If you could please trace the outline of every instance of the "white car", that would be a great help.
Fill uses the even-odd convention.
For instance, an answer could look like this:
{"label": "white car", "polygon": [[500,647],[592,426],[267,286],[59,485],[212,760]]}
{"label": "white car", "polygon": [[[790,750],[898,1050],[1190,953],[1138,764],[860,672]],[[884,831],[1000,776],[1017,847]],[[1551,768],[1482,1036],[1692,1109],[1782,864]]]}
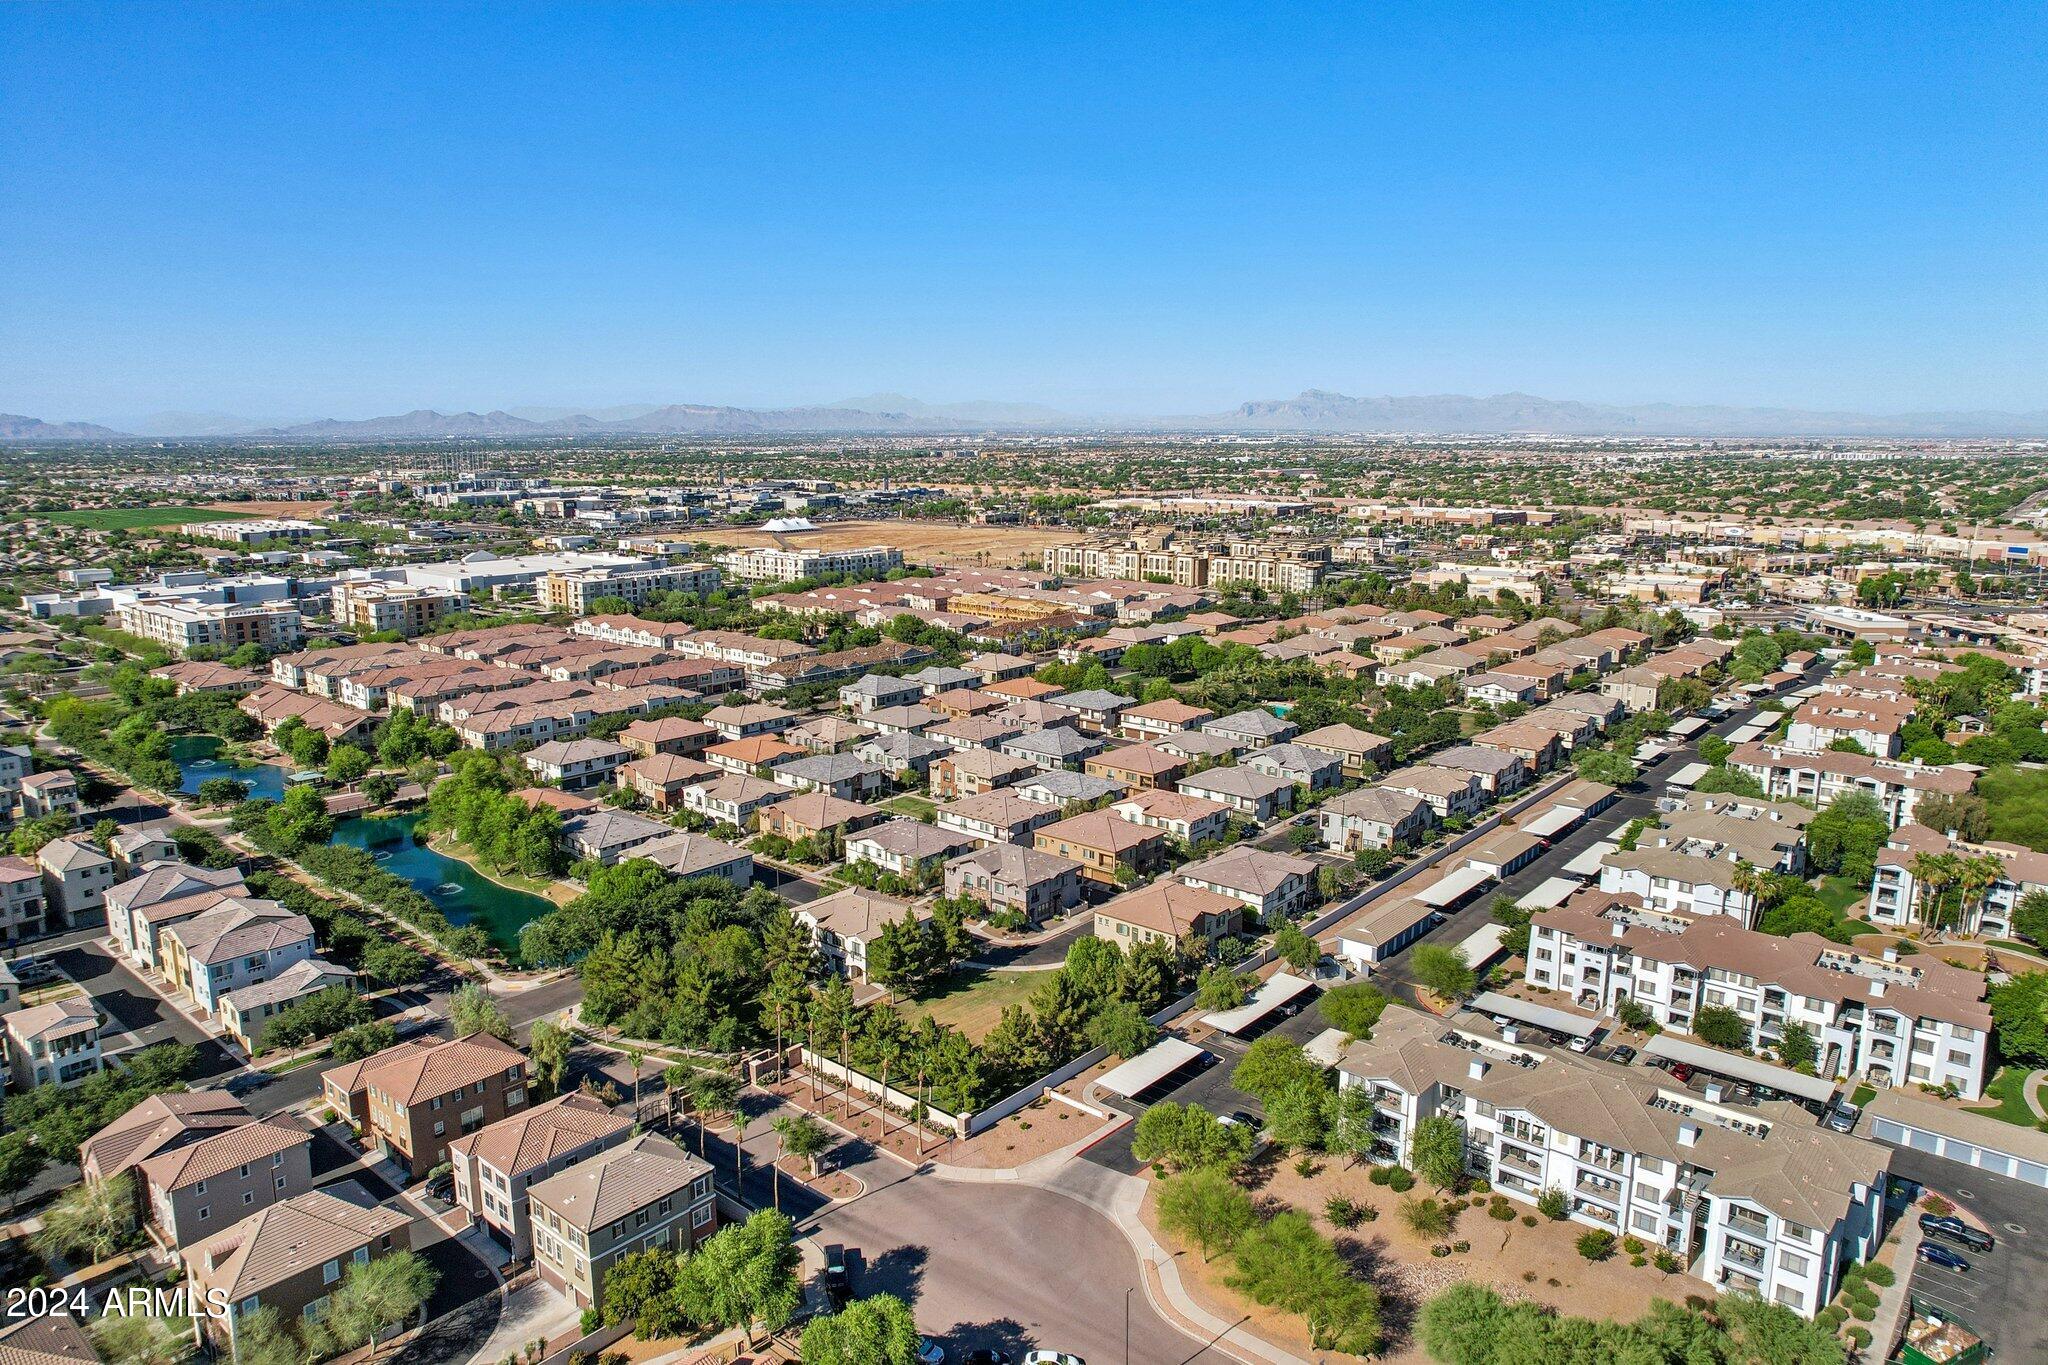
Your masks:
{"label": "white car", "polygon": [[1033,1350],[1026,1353],[1022,1359],[1022,1365],[1087,1365],[1081,1357],[1069,1353],[1046,1350]]}
{"label": "white car", "polygon": [[1575,1053],[1581,1054],[1588,1053],[1594,1040],[1589,1036],[1578,1036],[1571,1039],[1568,1044],[1569,1050]]}

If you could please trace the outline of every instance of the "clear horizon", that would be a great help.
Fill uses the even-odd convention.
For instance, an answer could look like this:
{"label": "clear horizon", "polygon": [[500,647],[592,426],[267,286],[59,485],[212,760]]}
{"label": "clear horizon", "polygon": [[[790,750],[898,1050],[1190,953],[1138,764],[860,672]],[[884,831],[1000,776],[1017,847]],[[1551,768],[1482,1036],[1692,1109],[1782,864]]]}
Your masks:
{"label": "clear horizon", "polygon": [[0,176],[25,187],[0,227],[13,288],[0,335],[0,412],[117,425],[176,410],[279,423],[400,413],[683,402],[783,408],[893,391],[928,402],[1029,401],[1084,415],[1194,415],[1319,387],[1356,396],[1519,392],[1599,404],[1671,403],[1860,412],[2048,408],[2048,164],[2039,156],[2048,13],[2007,7],[1815,7],[1792,13],[1609,11],[1577,15],[1529,5],[1331,11],[1321,6],[427,6],[351,11],[204,4],[0,6]]}

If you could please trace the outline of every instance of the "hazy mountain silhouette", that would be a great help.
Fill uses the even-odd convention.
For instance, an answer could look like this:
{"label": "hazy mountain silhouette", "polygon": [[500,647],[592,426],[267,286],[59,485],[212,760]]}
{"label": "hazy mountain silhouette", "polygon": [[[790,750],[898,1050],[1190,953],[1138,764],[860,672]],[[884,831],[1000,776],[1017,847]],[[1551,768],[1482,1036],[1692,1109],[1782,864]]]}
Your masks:
{"label": "hazy mountain silhouette", "polygon": [[[938,434],[994,430],[1397,435],[1798,438],[1905,436],[1946,437],[2048,436],[2048,412],[1938,411],[1877,415],[1853,412],[1679,404],[1603,405],[1512,393],[1481,397],[1458,394],[1358,397],[1312,388],[1290,399],[1248,401],[1227,412],[1203,415],[1105,418],[1069,414],[1041,404],[988,400],[935,404],[888,392],[827,405],[759,409],[706,404],[626,405],[585,411],[544,407],[446,413],[430,409],[358,420],[330,419],[278,427],[248,428],[225,414],[162,414],[141,423],[144,435],[165,439],[255,439],[288,442],[684,436]],[[83,441],[133,439],[128,433],[85,422],[46,422],[26,416],[0,416],[0,441]]]}
{"label": "hazy mountain silhouette", "polygon": [[49,422],[33,417],[0,413],[0,440],[17,441],[96,441],[122,438],[130,434],[88,422]]}

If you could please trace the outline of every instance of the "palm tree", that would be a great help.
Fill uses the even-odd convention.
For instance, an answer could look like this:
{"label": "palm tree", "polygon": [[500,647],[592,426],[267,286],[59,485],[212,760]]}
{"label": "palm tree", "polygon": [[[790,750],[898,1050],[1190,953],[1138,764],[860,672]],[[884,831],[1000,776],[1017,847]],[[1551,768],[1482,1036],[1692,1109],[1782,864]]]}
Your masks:
{"label": "palm tree", "polygon": [[641,1120],[641,1067],[645,1057],[644,1049],[637,1046],[628,1046],[622,1049],[622,1054],[628,1062],[632,1072],[633,1096],[633,1116],[636,1123]]}
{"label": "palm tree", "polygon": [[736,1094],[726,1113],[727,1121],[732,1125],[735,1156],[735,1190],[742,1188],[742,1169],[744,1152],[745,1128],[747,1116]]}
{"label": "palm tree", "polygon": [[1938,909],[1933,906],[1945,884],[1945,872],[1943,864],[1947,854],[1931,854],[1915,853],[1908,868],[1916,889],[1916,918],[1931,930],[1938,918]]}
{"label": "palm tree", "polygon": [[1991,855],[1977,855],[1963,858],[1958,869],[1958,884],[1961,890],[1961,902],[1958,907],[1959,917],[1965,909],[1976,912],[1972,931],[1981,927],[1981,913],[1985,895],[2005,877],[2005,871],[2001,860]]}
{"label": "palm tree", "polygon": [[867,1019],[866,1035],[869,1048],[879,1061],[880,1073],[880,1098],[882,1131],[885,1138],[889,1132],[890,1107],[888,1101],[891,1065],[900,1060],[906,1046],[905,1031],[901,1018],[893,1010],[870,1010]]}

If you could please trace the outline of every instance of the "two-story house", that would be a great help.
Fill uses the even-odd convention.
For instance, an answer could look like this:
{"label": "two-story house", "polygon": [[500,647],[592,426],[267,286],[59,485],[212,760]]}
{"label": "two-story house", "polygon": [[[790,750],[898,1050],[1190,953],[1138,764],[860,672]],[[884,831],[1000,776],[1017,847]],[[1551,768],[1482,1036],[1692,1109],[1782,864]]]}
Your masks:
{"label": "two-story house", "polygon": [[532,1256],[529,1186],[627,1141],[634,1128],[633,1121],[587,1093],[573,1092],[496,1121],[450,1145],[456,1204],[493,1239],[520,1261]]}
{"label": "two-story house", "polygon": [[418,1178],[449,1159],[449,1143],[523,1108],[530,1102],[531,1072],[525,1055],[512,1045],[485,1033],[444,1040],[415,1039],[322,1073],[322,1089],[326,1102],[384,1155]]}

